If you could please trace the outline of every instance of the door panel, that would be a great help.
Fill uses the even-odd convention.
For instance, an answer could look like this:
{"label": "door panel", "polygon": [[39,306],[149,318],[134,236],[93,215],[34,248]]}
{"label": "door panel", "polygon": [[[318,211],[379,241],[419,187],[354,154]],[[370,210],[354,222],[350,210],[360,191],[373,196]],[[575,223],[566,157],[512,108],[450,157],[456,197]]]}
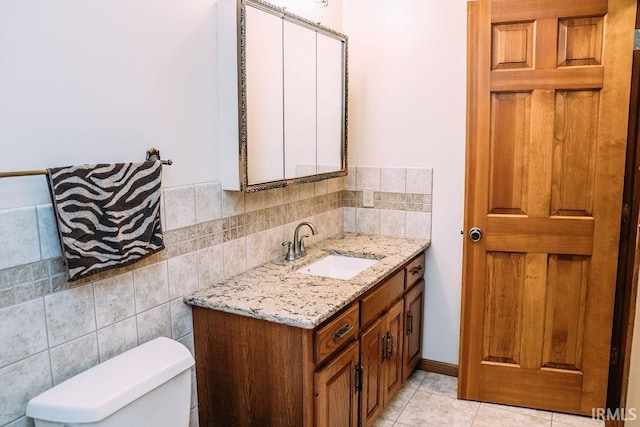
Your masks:
{"label": "door panel", "polygon": [[356,391],[355,376],[359,353],[357,342],[354,342],[333,359],[331,363],[314,374],[314,425],[320,427],[344,426],[357,427],[358,405],[358,395]]}
{"label": "door panel", "polygon": [[405,328],[403,362],[403,378],[406,380],[410,375],[421,359],[422,353],[422,331],[424,308],[424,295],[425,283],[423,279],[417,285],[406,294],[404,298],[405,316]]}
{"label": "door panel", "polygon": [[361,334],[360,341],[361,363],[363,372],[362,385],[362,389],[360,397],[360,420],[364,426],[372,425],[382,410],[383,404],[383,393],[382,358],[384,334],[384,317],[382,317]]}
{"label": "door panel", "polygon": [[545,306],[546,317],[545,322],[547,326],[545,330],[544,345],[543,367],[559,369],[564,369],[580,371],[582,366],[582,357],[586,308],[586,300],[589,277],[589,257],[556,255],[550,255],[548,267],[547,296]]}
{"label": "door panel", "polygon": [[556,98],[554,129],[552,181],[551,210],[553,216],[592,216],[593,210],[593,200],[595,188],[597,139],[599,108],[599,91],[557,91]]}
{"label": "door panel", "polygon": [[483,361],[491,361],[518,365],[519,361],[521,338],[520,334],[521,328],[520,324],[523,299],[522,294],[524,279],[524,270],[526,258],[525,254],[493,252],[488,252],[487,257],[487,285],[485,293],[485,305],[486,309],[484,321],[484,329],[486,336],[483,342]]}
{"label": "door panel", "polygon": [[528,206],[528,176],[527,169],[529,161],[529,141],[531,109],[531,93],[500,93],[492,95],[492,112],[491,165],[490,212],[506,214],[526,214]]}
{"label": "door panel", "polygon": [[583,0],[522,2],[515,0],[480,0],[469,3],[467,146],[465,228],[480,227],[485,235],[477,244],[465,239],[459,397],[584,414],[605,404],[623,180],[629,84],[636,2],[628,0]]}
{"label": "door panel", "polygon": [[402,358],[403,340],[404,299],[400,299],[397,303],[393,305],[385,316],[386,346],[386,359],[383,363],[384,384],[383,385],[383,397],[384,407],[387,407],[402,385],[402,370],[403,362]]}

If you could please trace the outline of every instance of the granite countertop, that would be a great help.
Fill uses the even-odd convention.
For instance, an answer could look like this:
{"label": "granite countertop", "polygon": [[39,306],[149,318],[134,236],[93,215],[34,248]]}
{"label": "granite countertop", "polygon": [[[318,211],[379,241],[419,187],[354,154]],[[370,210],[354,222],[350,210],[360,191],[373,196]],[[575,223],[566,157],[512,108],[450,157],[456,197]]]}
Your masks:
{"label": "granite countertop", "polygon": [[[184,301],[188,304],[256,318],[307,329],[313,329],[415,256],[424,251],[430,244],[430,240],[388,237],[373,235],[360,235],[351,233],[323,240],[307,248],[307,256],[294,261],[277,260],[265,264],[184,297]],[[332,253],[380,260],[349,280],[344,280],[310,275],[294,272],[300,268]]]}

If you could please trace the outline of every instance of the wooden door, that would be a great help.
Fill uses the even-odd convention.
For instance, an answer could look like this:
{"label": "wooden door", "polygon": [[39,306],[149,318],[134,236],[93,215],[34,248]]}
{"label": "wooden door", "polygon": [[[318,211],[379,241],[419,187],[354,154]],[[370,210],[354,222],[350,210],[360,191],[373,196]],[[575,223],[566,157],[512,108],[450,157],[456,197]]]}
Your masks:
{"label": "wooden door", "polygon": [[465,238],[459,392],[461,398],[585,414],[605,405],[623,183],[630,73],[636,0],[536,0],[480,0],[469,3],[467,144],[465,228],[479,227],[485,235],[476,244]]}
{"label": "wooden door", "polygon": [[314,425],[320,427],[331,427],[335,426],[356,427],[358,414],[358,397],[355,380],[359,354],[357,341],[354,342],[341,352],[331,363],[314,374]]}
{"label": "wooden door", "polygon": [[371,426],[382,410],[383,406],[383,398],[382,385],[383,381],[382,372],[382,360],[385,336],[384,332],[384,318],[380,318],[361,334],[360,341],[360,346],[362,373],[362,388],[360,398],[360,419],[363,426]]}
{"label": "wooden door", "polygon": [[402,372],[403,360],[402,356],[403,344],[403,338],[404,300],[400,299],[397,303],[393,305],[385,316],[385,341],[383,369],[384,382],[383,385],[383,402],[385,408],[400,389],[402,382]]}
{"label": "wooden door", "polygon": [[422,330],[425,282],[422,279],[419,284],[409,291],[404,297],[405,315],[405,324],[404,328],[405,334],[404,340],[403,363],[403,378],[407,379],[420,361],[422,352]]}

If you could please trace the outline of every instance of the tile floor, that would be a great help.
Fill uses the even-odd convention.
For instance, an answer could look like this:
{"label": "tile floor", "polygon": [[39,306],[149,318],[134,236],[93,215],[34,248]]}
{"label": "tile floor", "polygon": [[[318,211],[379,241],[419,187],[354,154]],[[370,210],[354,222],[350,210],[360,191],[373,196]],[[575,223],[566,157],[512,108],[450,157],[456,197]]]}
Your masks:
{"label": "tile floor", "polygon": [[394,427],[411,426],[426,427],[430,426],[439,427],[512,427],[603,427],[605,422],[593,420],[589,417],[584,417],[523,408],[460,400],[456,399],[457,391],[457,378],[416,370],[405,385],[376,422],[374,427]]}

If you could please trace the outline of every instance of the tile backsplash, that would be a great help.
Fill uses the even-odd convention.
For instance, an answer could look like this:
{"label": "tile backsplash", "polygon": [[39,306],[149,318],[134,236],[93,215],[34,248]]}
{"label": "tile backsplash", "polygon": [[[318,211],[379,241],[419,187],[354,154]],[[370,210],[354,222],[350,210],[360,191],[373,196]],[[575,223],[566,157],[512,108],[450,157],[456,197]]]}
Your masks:
{"label": "tile backsplash", "polygon": [[[412,237],[429,237],[431,225],[431,169],[357,167],[351,168],[347,177],[247,194],[223,191],[219,182],[164,188],[162,192],[162,217],[166,249],[130,266],[103,272],[69,284],[59,245],[52,207],[45,205],[0,211],[0,230],[3,240],[0,252],[0,426],[30,426],[33,421],[23,415],[30,398],[84,370],[158,336],[166,336],[180,341],[193,351],[191,307],[182,302],[183,296],[283,255],[282,241],[291,240],[296,224],[303,220],[313,221],[320,233],[308,239],[308,244],[346,231]],[[374,208],[362,208],[362,188],[374,188]],[[197,402],[194,370],[192,398],[192,425],[197,426]]]}
{"label": "tile backsplash", "polygon": [[[345,182],[345,190],[343,194],[344,218],[344,231],[371,234],[377,234],[400,237],[431,238],[432,187],[433,175],[433,170],[426,168],[396,168],[354,167],[349,169],[349,174]],[[362,193],[364,188],[370,188],[374,190],[374,207],[363,207],[362,200]]]}

